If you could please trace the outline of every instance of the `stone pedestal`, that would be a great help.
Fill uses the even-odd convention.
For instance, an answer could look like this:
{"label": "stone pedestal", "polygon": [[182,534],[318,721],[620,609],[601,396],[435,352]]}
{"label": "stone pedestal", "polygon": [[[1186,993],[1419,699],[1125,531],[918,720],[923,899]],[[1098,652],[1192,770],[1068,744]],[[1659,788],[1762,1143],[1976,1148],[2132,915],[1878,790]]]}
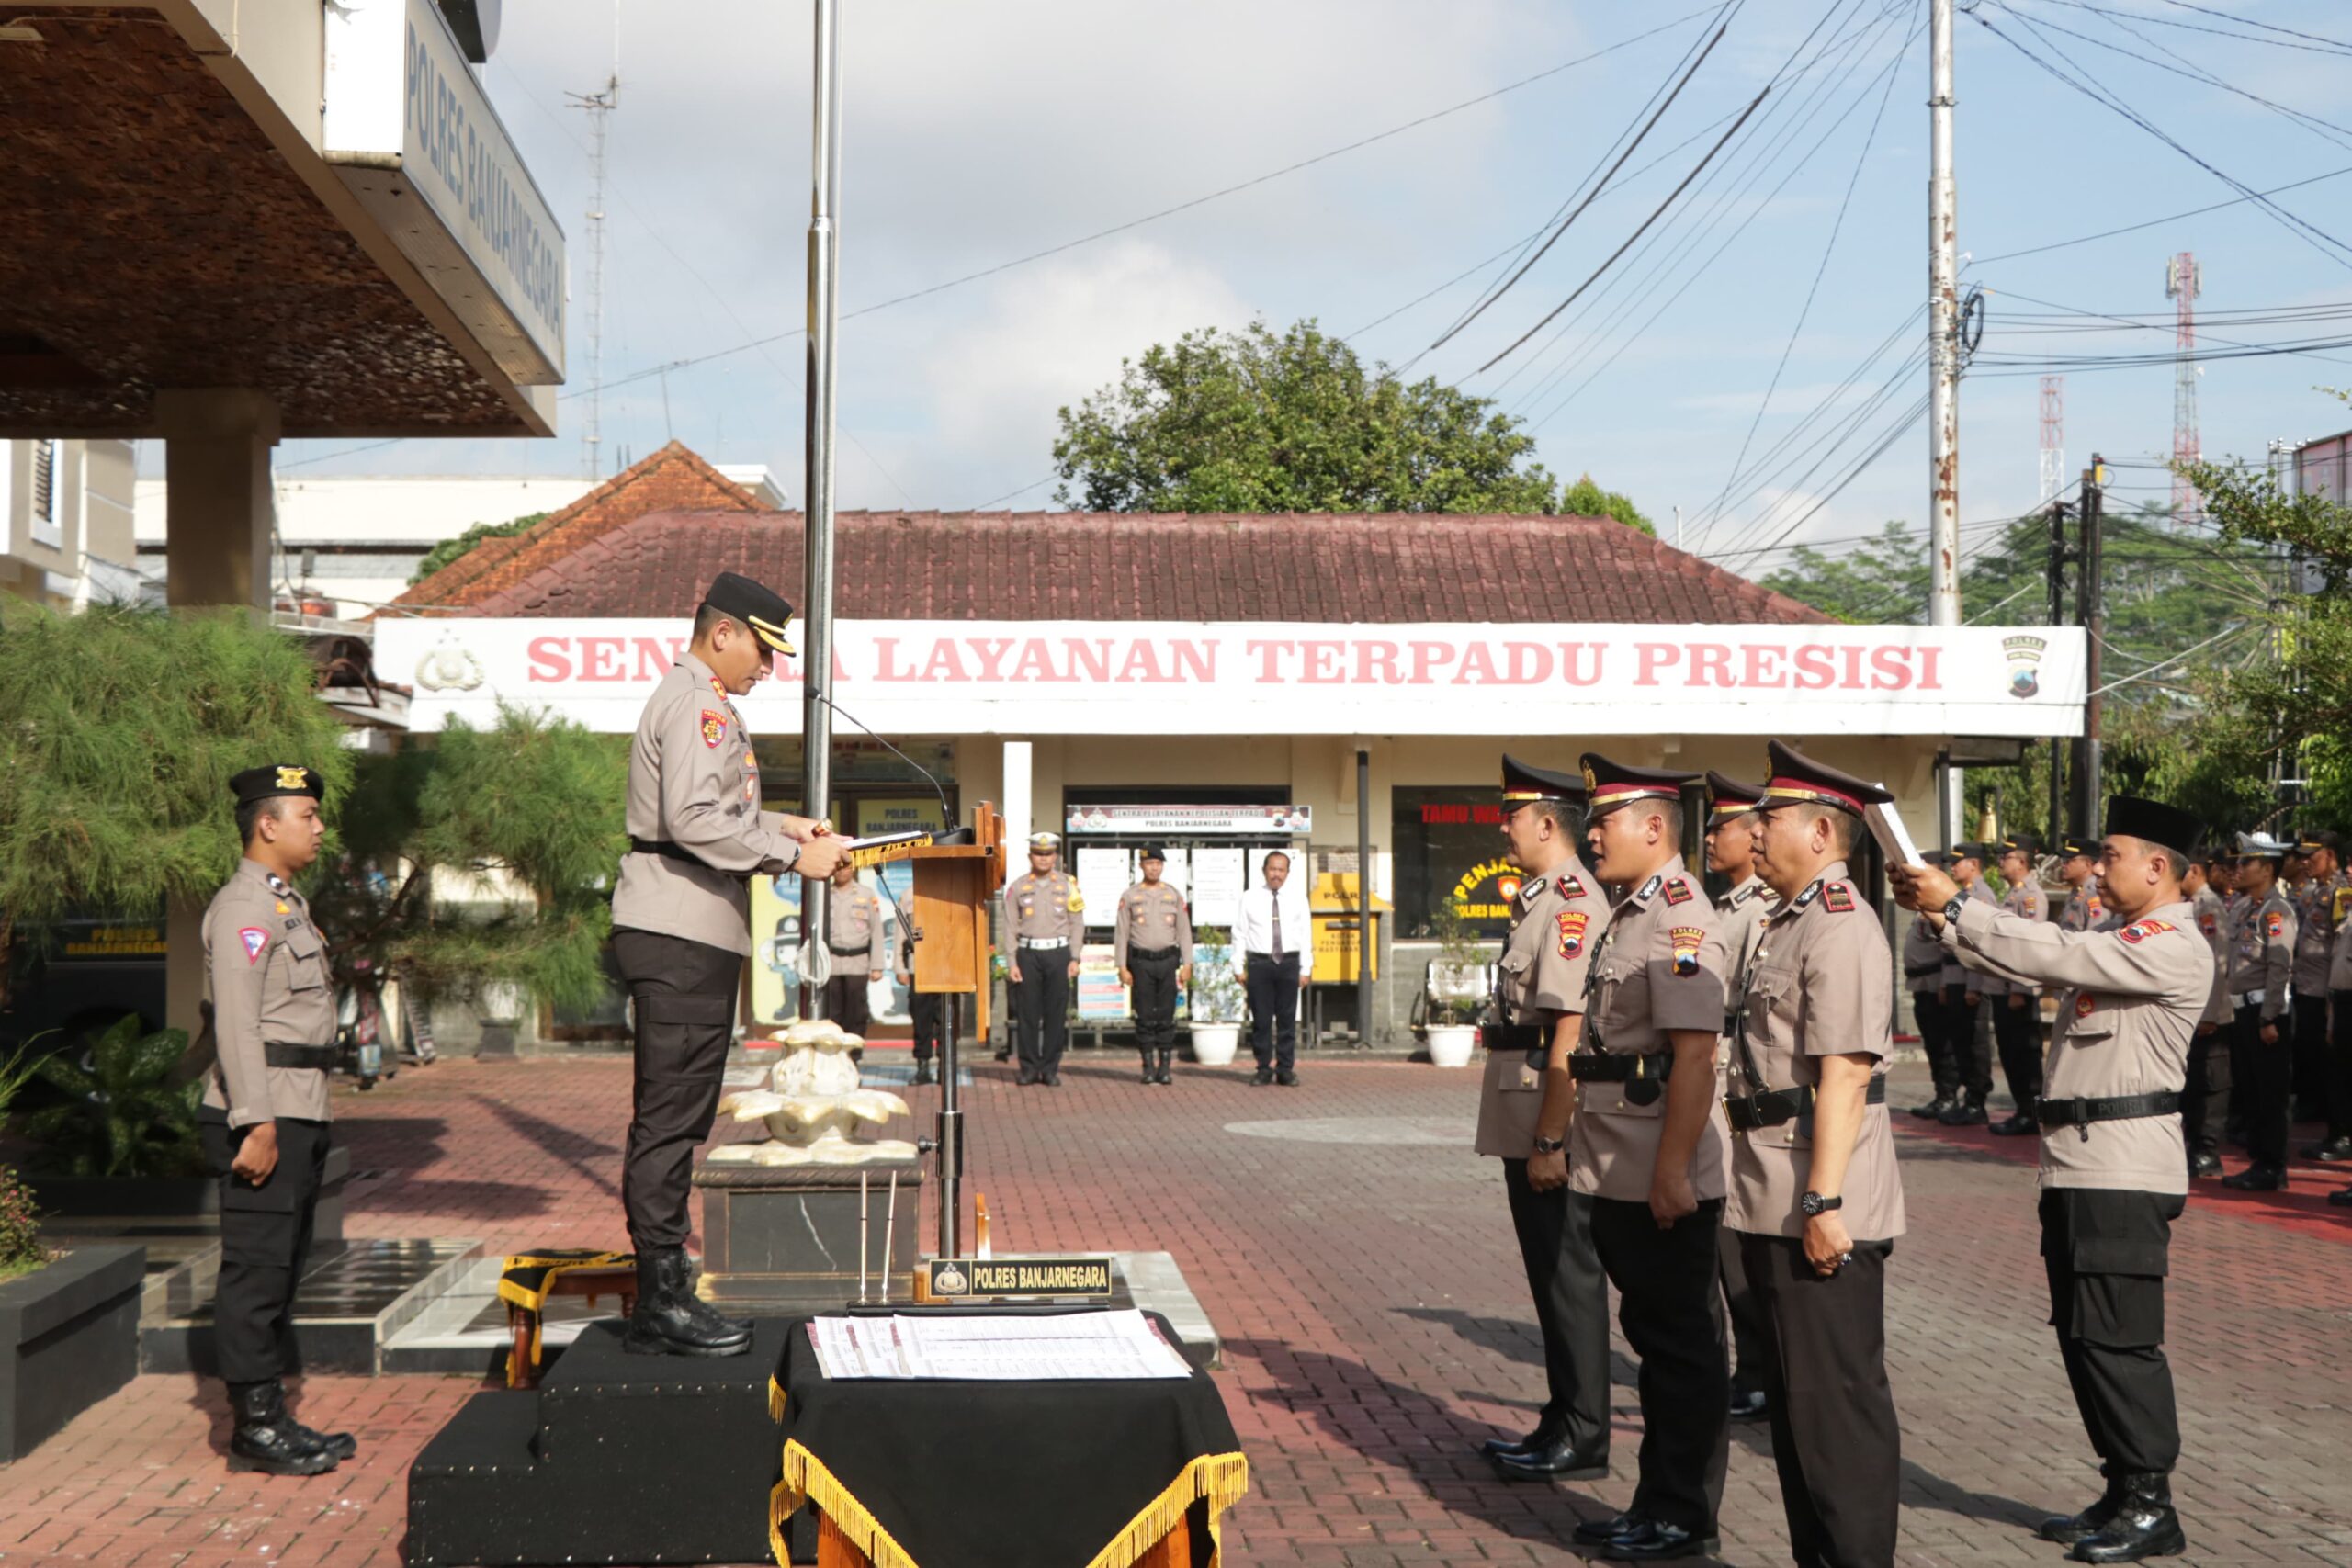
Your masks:
{"label": "stone pedestal", "polygon": [[[918,1250],[922,1165],[919,1158],[902,1157],[849,1165],[766,1166],[705,1162],[691,1177],[703,1200],[701,1295],[724,1310],[763,1316],[840,1306],[857,1298],[860,1244],[861,1179],[865,1182],[865,1247],[868,1300],[882,1301],[884,1278],[896,1275],[891,1299],[905,1301]],[[889,1222],[892,1174],[897,1176],[896,1223]]]}

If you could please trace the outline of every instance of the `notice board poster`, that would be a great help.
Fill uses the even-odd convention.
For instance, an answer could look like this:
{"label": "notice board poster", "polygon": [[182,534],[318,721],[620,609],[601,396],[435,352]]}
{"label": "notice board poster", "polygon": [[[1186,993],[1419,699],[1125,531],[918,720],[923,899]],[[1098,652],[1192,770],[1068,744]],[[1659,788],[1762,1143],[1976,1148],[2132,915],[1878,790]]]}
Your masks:
{"label": "notice board poster", "polygon": [[1107,929],[1114,924],[1118,898],[1136,877],[1134,869],[1134,851],[1115,847],[1079,846],[1075,852],[1075,874],[1084,906],[1085,925]]}
{"label": "notice board poster", "polygon": [[1245,883],[1247,850],[1240,846],[1201,846],[1190,851],[1190,895],[1193,921],[1196,929],[1204,926],[1231,927],[1238,919]]}

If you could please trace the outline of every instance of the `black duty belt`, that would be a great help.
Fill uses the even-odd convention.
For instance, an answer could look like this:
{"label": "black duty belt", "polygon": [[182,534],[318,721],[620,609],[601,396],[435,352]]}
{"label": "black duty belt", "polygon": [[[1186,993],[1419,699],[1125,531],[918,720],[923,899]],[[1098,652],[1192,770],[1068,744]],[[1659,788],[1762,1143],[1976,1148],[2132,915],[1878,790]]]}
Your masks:
{"label": "black duty belt", "polygon": [[1522,1023],[1484,1024],[1479,1028],[1479,1043],[1489,1051],[1533,1051],[1549,1048],[1551,1031],[1548,1025]]}
{"label": "black duty belt", "polygon": [[1139,959],[1157,961],[1180,955],[1180,949],[1172,946],[1154,949],[1130,948],[1128,952],[1129,960]]}
{"label": "black duty belt", "polygon": [[836,955],[844,956],[862,954],[870,951],[870,941],[854,943],[847,946],[836,945],[829,941],[826,944],[830,952]]}
{"label": "black duty belt", "polygon": [[634,852],[658,856],[741,880],[749,881],[753,873],[723,871],[711,865],[673,841],[637,838],[631,835],[630,847]]}
{"label": "black duty belt", "polygon": [[315,1044],[270,1042],[265,1043],[266,1064],[272,1068],[304,1070],[332,1070],[338,1060],[338,1048],[333,1044]]}
{"label": "black duty belt", "polygon": [[1921,978],[1941,975],[1944,966],[1941,963],[1923,966],[1905,965],[1905,976],[1909,978]]}
{"label": "black duty belt", "polygon": [[1620,1054],[1602,1052],[1578,1052],[1567,1059],[1572,1078],[1584,1082],[1623,1084],[1625,1100],[1640,1107],[1654,1104],[1662,1095],[1664,1086],[1674,1064],[1671,1053]]}
{"label": "black duty belt", "polygon": [[[1736,1131],[1750,1131],[1780,1125],[1812,1113],[1817,1098],[1814,1086],[1798,1086],[1786,1089],[1726,1098],[1724,1102],[1730,1126]],[[1871,1077],[1866,1096],[1866,1105],[1883,1105],[1886,1099],[1885,1078],[1882,1076]]]}
{"label": "black duty belt", "polygon": [[2146,1118],[2173,1114],[2180,1110],[2181,1094],[2173,1090],[2129,1096],[2096,1098],[2079,1096],[2062,1099],[2041,1098],[2037,1103],[2037,1118],[2044,1130],[2071,1125],[2077,1127],[2082,1140],[2088,1142],[2090,1122]]}

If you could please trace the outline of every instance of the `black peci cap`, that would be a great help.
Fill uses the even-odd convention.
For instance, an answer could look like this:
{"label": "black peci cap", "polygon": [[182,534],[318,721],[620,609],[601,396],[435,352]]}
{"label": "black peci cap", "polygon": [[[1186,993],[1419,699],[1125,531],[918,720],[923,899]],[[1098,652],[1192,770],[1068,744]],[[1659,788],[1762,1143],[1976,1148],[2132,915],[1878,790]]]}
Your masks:
{"label": "black peci cap", "polygon": [[1574,806],[1583,806],[1588,793],[1584,781],[1575,776],[1527,764],[1506,753],[1501,760],[1501,799],[1507,807],[1532,801],[1554,801]]}
{"label": "black peci cap", "polygon": [[231,786],[239,807],[278,796],[307,795],[318,801],[323,798],[324,780],[316,771],[300,765],[271,764],[243,771],[232,777]]}
{"label": "black peci cap", "polygon": [[1168,858],[1164,847],[1157,843],[1144,848],[1139,857],[1139,862],[1165,862]]}
{"label": "black peci cap", "polygon": [[1763,791],[1758,808],[1767,810],[1788,804],[1815,804],[1861,815],[1869,805],[1891,803],[1895,797],[1881,785],[1863,781],[1810,759],[1780,740],[1769,741],[1770,779]]}
{"label": "black peci cap", "polygon": [[730,571],[719,573],[712,581],[702,601],[705,605],[743,624],[775,652],[789,656],[796,652],[787,637],[787,626],[792,615],[792,606],[779,595],[752,579]]}
{"label": "black peci cap", "polygon": [[2106,803],[2105,825],[2108,834],[2133,838],[2157,845],[2185,863],[2205,836],[2205,824],[2194,814],[2165,804],[2137,796],[2115,795]]}
{"label": "black peci cap", "polygon": [[1684,785],[1698,781],[1700,774],[1679,771],[1640,768],[1616,763],[1597,753],[1587,752],[1579,759],[1583,781],[1591,796],[1590,814],[1596,820],[1622,807],[1645,799],[1679,801]]}

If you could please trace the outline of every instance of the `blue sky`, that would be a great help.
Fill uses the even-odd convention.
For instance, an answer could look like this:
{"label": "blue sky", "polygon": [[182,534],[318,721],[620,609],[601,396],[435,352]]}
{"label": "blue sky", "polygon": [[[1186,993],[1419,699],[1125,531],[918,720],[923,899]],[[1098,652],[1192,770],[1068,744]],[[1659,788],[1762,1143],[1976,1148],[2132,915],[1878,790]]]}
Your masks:
{"label": "blue sky", "polygon": [[[1270,0],[967,6],[850,0],[844,32],[843,304],[851,311],[1132,221],[1449,108],[1693,14],[1642,40],[1237,193],[842,324],[841,503],[856,507],[1049,506],[1054,411],[1115,378],[1121,360],[1186,328],[1312,317],[1353,339],[1368,358],[1412,361],[1506,263],[1440,288],[1538,231],[1723,17],[1730,29],[1610,188],[1481,320],[1414,366],[1531,416],[1547,465],[1629,492],[1669,531],[1676,504],[1691,517],[1691,543],[1760,571],[1767,539],[1836,541],[1925,513],[1927,431],[1889,428],[1925,390],[1925,372],[1893,375],[1923,339],[1928,130],[1925,0],[1746,0],[1741,6]],[[2336,0],[1962,0],[1957,58],[1961,248],[1986,259],[2235,197],[2237,192],[2145,131],[2047,75],[1982,23],[2091,78],[2201,158],[2257,190],[2352,167],[2352,130],[2310,124],[2116,51],[2126,49],[2315,116],[2352,124],[2352,54],[2275,31],[2276,48],[2218,36],[2267,26],[2352,41],[2352,6]],[[732,0],[681,7],[623,0],[620,109],[612,117],[605,374],[607,382],[800,325],[808,195],[809,6]],[[1962,519],[2011,515],[2037,499],[2037,358],[2169,350],[2165,257],[2195,251],[2209,313],[2352,301],[2352,174],[2272,198],[2321,238],[2248,203],[2071,248],[1970,265],[1962,277],[1990,290],[1985,356],[1962,389]],[[599,86],[613,57],[609,5],[511,6],[486,85],[571,239],[572,390],[585,385],[587,126],[562,94]],[[798,502],[803,355],[797,337],[606,389],[605,452],[643,456],[673,434],[719,461],[769,463]],[[2352,384],[2352,349],[2211,363],[2198,384],[2205,452],[2241,455],[2352,425],[2352,412],[2312,388]],[[2066,374],[2066,464],[2169,451],[2175,375],[2165,363]],[[290,443],[279,457],[310,472],[580,472],[576,396],[553,441],[406,443],[318,460],[354,443]],[[1568,295],[1690,169],[1726,120],[1794,57],[1741,139],[1563,322],[1487,372],[1477,367]],[[1702,531],[1745,442],[1751,466],[1817,409],[1816,429],[1853,417],[1852,438],[1817,471],[1760,469]],[[2163,321],[2160,330],[2051,335],[2036,301]],[[2230,324],[2208,330],[2247,342],[2351,335],[2332,321]],[[2120,482],[2161,498],[2162,474],[2120,469]],[[1894,346],[1843,394],[1836,389],[1890,335]],[[1822,501],[1885,432],[1885,454]]]}

